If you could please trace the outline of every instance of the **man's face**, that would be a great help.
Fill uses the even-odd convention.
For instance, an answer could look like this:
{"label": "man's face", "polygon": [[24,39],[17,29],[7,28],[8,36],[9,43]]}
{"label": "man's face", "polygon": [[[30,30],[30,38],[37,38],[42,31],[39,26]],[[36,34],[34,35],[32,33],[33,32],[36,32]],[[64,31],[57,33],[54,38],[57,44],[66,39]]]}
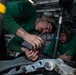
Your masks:
{"label": "man's face", "polygon": [[67,41],[67,37],[65,33],[61,33],[60,35],[60,39],[61,43],[65,43]]}
{"label": "man's face", "polygon": [[41,21],[36,25],[35,29],[39,31],[40,32],[44,33],[48,32],[52,32],[52,27],[51,23],[50,23],[46,21],[47,22],[43,21]]}

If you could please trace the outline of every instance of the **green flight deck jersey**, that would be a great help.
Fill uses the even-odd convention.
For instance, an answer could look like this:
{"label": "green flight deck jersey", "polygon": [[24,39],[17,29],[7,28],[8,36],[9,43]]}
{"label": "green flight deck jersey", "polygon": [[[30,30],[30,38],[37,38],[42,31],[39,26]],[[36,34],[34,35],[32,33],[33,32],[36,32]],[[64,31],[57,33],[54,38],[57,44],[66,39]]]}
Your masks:
{"label": "green flight deck jersey", "polygon": [[[58,56],[59,56],[67,52],[67,55],[70,56],[74,56],[76,53],[76,36],[74,36],[70,38],[69,41],[65,42],[67,43],[61,43],[59,40],[58,47]],[[45,53],[49,55],[53,55],[54,51],[55,43],[55,38],[54,38],[48,48],[45,52]]]}
{"label": "green flight deck jersey", "polygon": [[11,33],[16,34],[17,30],[21,27],[27,31],[28,32],[32,29],[34,29],[34,24],[36,20],[38,17],[38,13],[36,11],[34,6],[28,1],[18,1],[16,2],[8,2],[7,4],[7,8],[6,13],[4,17],[3,27],[2,25],[3,30],[8,31],[8,33]]}

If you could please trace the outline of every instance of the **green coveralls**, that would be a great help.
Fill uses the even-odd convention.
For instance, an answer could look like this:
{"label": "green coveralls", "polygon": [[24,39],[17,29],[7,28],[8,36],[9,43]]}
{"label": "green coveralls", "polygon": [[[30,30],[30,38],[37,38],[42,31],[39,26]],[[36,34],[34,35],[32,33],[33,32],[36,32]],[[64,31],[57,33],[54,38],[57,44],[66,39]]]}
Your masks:
{"label": "green coveralls", "polygon": [[7,4],[7,8],[6,13],[4,18],[4,22],[2,28],[10,33],[16,34],[17,30],[21,27],[22,27],[27,31],[29,32],[31,29],[34,29],[34,24],[36,20],[38,17],[38,13],[36,11],[34,6],[28,1],[22,1],[24,2],[19,1],[17,2],[8,2]]}
{"label": "green coveralls", "polygon": [[[68,52],[67,55],[70,56],[74,56],[76,53],[76,36],[73,37],[69,39],[70,40],[65,43],[61,43],[59,40],[58,47],[58,54],[59,52],[58,56],[63,54],[67,52]],[[53,55],[55,44],[55,38],[54,38],[48,48],[45,52],[45,53],[49,55]]]}
{"label": "green coveralls", "polygon": [[[33,7],[33,6],[30,2],[26,1],[24,2],[11,2],[7,4],[7,9],[6,14],[4,20],[3,29],[4,29],[9,32],[15,34],[16,34],[17,30],[21,27],[23,27],[23,29],[30,33],[32,33],[32,30],[34,30],[34,24],[37,18],[38,18],[38,14],[35,9],[35,7]],[[9,45],[9,49],[10,48],[13,50],[17,51],[21,51],[21,44],[23,41],[23,39],[19,38],[21,37],[16,36],[10,41]]]}

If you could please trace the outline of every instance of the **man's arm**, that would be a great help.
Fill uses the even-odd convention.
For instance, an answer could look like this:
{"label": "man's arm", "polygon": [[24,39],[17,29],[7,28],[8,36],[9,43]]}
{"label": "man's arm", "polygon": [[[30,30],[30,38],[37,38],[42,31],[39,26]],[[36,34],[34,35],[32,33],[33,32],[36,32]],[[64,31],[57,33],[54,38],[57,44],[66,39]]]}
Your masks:
{"label": "man's arm", "polygon": [[41,38],[36,35],[30,34],[23,29],[24,28],[19,28],[17,32],[16,31],[16,35],[20,36],[20,37],[24,39],[22,40],[24,40],[31,44],[35,50],[37,47],[37,49],[41,47],[44,42]]}
{"label": "man's arm", "polygon": [[22,47],[22,42],[23,40],[19,37],[17,36],[15,37],[10,41],[8,45],[10,49],[15,51],[18,52],[24,52],[27,58],[30,60],[34,61],[38,59],[38,51],[36,50],[30,50],[24,47]]}
{"label": "man's arm", "polygon": [[22,47],[21,42],[22,44],[23,39],[19,38],[21,37],[15,36],[16,37],[12,38],[8,44],[8,47],[12,50],[16,51],[17,52],[22,52],[21,47]]}
{"label": "man's arm", "polygon": [[[24,13],[28,10],[29,11],[30,6],[33,6],[28,2],[27,3],[21,2],[21,3],[19,3],[19,5],[18,4],[12,4],[12,3],[11,4],[8,4],[7,12],[7,11],[4,19],[3,29],[5,29],[7,31],[11,33],[16,34],[18,36],[21,37],[23,40],[27,41],[29,43],[33,46],[33,48],[40,48],[43,43],[43,40],[39,37],[35,35],[32,35],[28,33],[27,31],[23,29],[15,20],[15,17],[17,19],[20,18],[21,15],[22,15],[22,17],[24,16],[25,17],[27,18],[27,16],[29,16],[29,14],[30,14],[30,16],[32,15],[33,11],[36,11],[33,9],[33,7],[32,8],[33,10],[32,10],[32,13],[30,14],[30,11],[28,15],[26,14],[26,16],[25,16],[25,14],[23,14],[23,11],[25,11]],[[24,10],[23,8],[28,5],[28,8],[27,7],[25,8],[26,10]],[[21,9],[20,11],[19,9]],[[29,19],[30,17],[28,17]],[[19,8],[19,7],[21,7]],[[17,6],[18,5],[18,6]],[[23,10],[22,10],[23,9]],[[30,9],[31,10],[31,9]],[[15,10],[15,11],[14,11]]]}
{"label": "man's arm", "polygon": [[73,36],[70,41],[69,44],[67,51],[68,52],[67,55],[70,56],[74,56],[76,53],[76,36]]}

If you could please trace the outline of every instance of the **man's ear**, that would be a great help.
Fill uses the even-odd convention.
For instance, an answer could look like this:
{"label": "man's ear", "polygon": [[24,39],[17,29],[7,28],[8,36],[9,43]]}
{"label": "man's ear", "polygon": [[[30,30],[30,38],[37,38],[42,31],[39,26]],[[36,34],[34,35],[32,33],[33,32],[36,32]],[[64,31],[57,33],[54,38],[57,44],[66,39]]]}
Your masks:
{"label": "man's ear", "polygon": [[40,18],[43,16],[39,15],[39,19]]}
{"label": "man's ear", "polygon": [[36,20],[37,23],[40,19],[40,18],[39,16]]}
{"label": "man's ear", "polygon": [[40,18],[41,17],[38,17],[35,22],[35,25],[39,22]]}
{"label": "man's ear", "polygon": [[41,18],[43,14],[44,13],[40,13],[39,16],[39,18]]}

